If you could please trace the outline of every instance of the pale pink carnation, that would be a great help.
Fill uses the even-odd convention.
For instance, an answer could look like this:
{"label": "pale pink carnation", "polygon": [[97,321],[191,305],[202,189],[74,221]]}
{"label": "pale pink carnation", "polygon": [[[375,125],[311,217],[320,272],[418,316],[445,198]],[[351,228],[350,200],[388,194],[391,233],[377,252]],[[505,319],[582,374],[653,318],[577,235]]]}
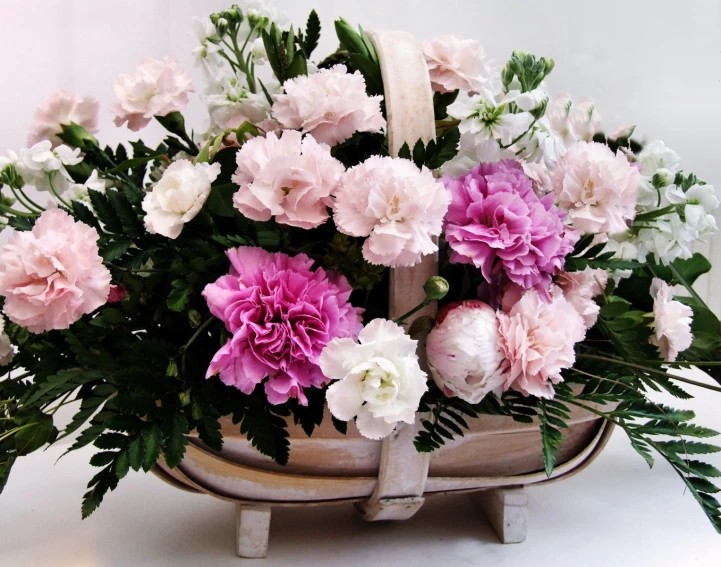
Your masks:
{"label": "pale pink carnation", "polygon": [[119,100],[111,105],[111,111],[116,115],[115,124],[121,127],[126,121],[130,130],[137,131],[147,126],[154,116],[165,116],[173,112],[183,110],[188,104],[190,92],[194,92],[189,75],[179,68],[177,60],[172,57],[165,57],[162,61],[149,58],[142,59],[136,69],[135,75],[121,74],[114,84],[114,92]]}
{"label": "pale pink carnation", "polygon": [[551,398],[555,395],[553,385],[562,381],[561,370],[573,367],[575,360],[574,344],[585,339],[586,327],[582,318],[571,303],[565,299],[560,288],[552,286],[552,302],[545,302],[535,289],[526,290],[518,302],[512,305],[509,312],[498,312],[500,343],[505,359],[503,370],[506,377],[504,389],[512,388],[524,394],[544,398]]}
{"label": "pale pink carnation", "polygon": [[432,173],[424,167],[420,170],[409,160],[397,158],[373,156],[364,162],[348,170],[335,194],[334,221],[339,232],[356,237],[368,237],[363,246],[363,256],[368,262],[392,267],[412,266],[420,262],[423,256],[437,252],[437,246],[432,237],[440,235],[443,219],[447,211],[451,196],[442,183],[435,179]]}
{"label": "pale pink carnation", "polygon": [[35,333],[56,329],[65,329],[85,315],[106,303],[109,294],[111,276],[98,252],[98,234],[96,230],[80,222],[75,222],[70,215],[58,209],[48,209],[37,220],[31,232],[17,232],[12,235],[0,254],[0,294],[6,297],[4,311],[9,319]]}
{"label": "pale pink carnation", "polygon": [[333,206],[331,195],[336,188],[345,170],[341,162],[332,157],[328,145],[317,143],[311,135],[304,136],[299,132],[287,129],[279,138],[273,132],[264,137],[257,137],[245,143],[238,152],[236,158],[238,169],[231,179],[241,187],[233,198],[234,205],[244,216],[257,221],[268,221],[273,215],[278,223],[309,229],[323,224],[329,217],[328,208]]}
{"label": "pale pink carnation", "polygon": [[480,402],[488,393],[501,389],[505,379],[500,370],[503,357],[500,349],[496,313],[489,305],[477,300],[468,300],[451,305],[438,315],[436,325],[427,337],[426,352],[432,377],[440,389],[449,397],[457,396],[466,401],[473,404]]}
{"label": "pale pink carnation", "polygon": [[443,93],[462,90],[474,93],[481,91],[490,79],[492,70],[482,46],[476,40],[459,38],[453,35],[443,35],[422,43],[422,48],[427,62],[431,83],[433,90]]}
{"label": "pale pink carnation", "polygon": [[581,141],[571,146],[568,151],[559,161],[552,175],[553,184],[559,207],[567,211],[573,227],[584,233],[596,233],[603,232],[611,234],[621,233],[627,231],[627,221],[634,220],[640,174],[637,168],[630,164],[623,153],[614,154],[606,145]]}
{"label": "pale pink carnation", "polygon": [[65,90],[59,90],[49,95],[38,107],[34,116],[34,124],[29,128],[27,144],[29,148],[44,140],[50,140],[53,147],[60,145],[64,142],[57,135],[62,132],[62,125],[69,125],[73,123],[83,127],[91,134],[97,133],[98,128],[99,103],[92,95],[81,98],[75,93]]}
{"label": "pale pink carnation", "polygon": [[284,128],[300,130],[304,133],[311,133],[317,141],[333,146],[348,139],[356,132],[381,132],[386,125],[380,109],[381,96],[367,96],[365,80],[359,71],[349,75],[345,66],[337,65],[329,69],[322,69],[310,76],[305,75],[286,81],[283,86],[286,94],[276,94],[272,112],[273,116]]}
{"label": "pale pink carnation", "polygon": [[602,294],[608,282],[608,275],[605,270],[586,267],[583,271],[571,272],[562,272],[558,277],[557,284],[561,289],[565,297],[583,318],[587,329],[591,328],[596,323],[600,308],[593,298]]}
{"label": "pale pink carnation", "polygon": [[693,314],[691,307],[673,299],[673,291],[667,283],[658,278],[653,278],[650,292],[654,300],[653,312],[654,320],[651,326],[654,332],[648,341],[658,348],[662,358],[669,363],[676,360],[679,353],[689,348],[693,341],[693,335],[691,329]]}

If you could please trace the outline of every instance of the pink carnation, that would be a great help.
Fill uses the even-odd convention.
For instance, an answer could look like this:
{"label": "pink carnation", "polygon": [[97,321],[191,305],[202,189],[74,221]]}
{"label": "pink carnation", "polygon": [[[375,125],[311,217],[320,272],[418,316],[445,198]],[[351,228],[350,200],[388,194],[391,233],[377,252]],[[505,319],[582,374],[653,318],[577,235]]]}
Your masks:
{"label": "pink carnation", "polygon": [[519,162],[508,160],[502,162],[479,164],[460,178],[446,177],[442,179],[453,198],[446,217],[445,236],[452,250],[451,261],[455,263],[469,263],[481,269],[484,278],[490,282],[494,275],[504,275],[525,289],[537,288],[543,297],[547,297],[552,276],[563,268],[565,257],[573,248],[577,235],[563,224],[564,213],[553,204],[553,194],[540,198],[534,193],[531,181],[524,173]]}
{"label": "pink carnation", "polygon": [[120,75],[114,84],[114,92],[119,100],[111,105],[111,110],[116,116],[114,121],[117,126],[122,126],[126,121],[130,130],[137,131],[147,126],[154,116],[165,116],[173,112],[183,110],[188,104],[190,92],[194,92],[189,75],[185,71],[181,71],[175,58],[166,56],[162,61],[149,58],[141,59],[134,76],[126,74]]}
{"label": "pink carnation", "polygon": [[370,263],[394,267],[415,265],[426,255],[436,252],[438,247],[431,237],[440,235],[444,216],[448,208],[450,196],[444,186],[424,166],[421,170],[410,160],[397,158],[373,156],[346,172],[335,195],[334,221],[339,231],[350,236],[367,237],[363,247],[363,256]]}
{"label": "pink carnation", "polygon": [[602,269],[593,269],[588,266],[585,270],[574,272],[563,272],[558,276],[557,284],[561,289],[565,297],[583,318],[587,329],[593,327],[596,323],[600,308],[593,298],[602,294],[608,282],[608,273]]}
{"label": "pink carnation", "polygon": [[286,81],[283,86],[286,94],[276,94],[272,112],[273,116],[284,128],[300,130],[304,133],[311,133],[317,141],[332,146],[349,139],[355,132],[381,132],[386,125],[380,109],[381,96],[368,96],[364,77],[357,71],[352,74],[347,73],[346,66],[337,65],[329,69],[322,69],[310,76],[305,75]]}
{"label": "pink carnation", "polygon": [[313,261],[303,254],[293,257],[280,253],[271,254],[259,248],[241,247],[227,251],[231,264],[230,273],[207,285],[203,293],[212,314],[222,320],[232,336],[213,358],[206,377],[218,374],[223,382],[249,395],[266,376],[265,391],[271,404],[280,404],[295,397],[303,404],[308,404],[303,388],[321,387],[328,381],[319,368],[319,356],[324,347],[335,338],[356,337],[362,328],[361,319],[362,310],[351,305],[349,299],[352,290],[344,277],[321,269],[311,270]]}
{"label": "pink carnation", "polygon": [[654,321],[651,325],[653,333],[649,340],[650,343],[658,347],[661,357],[668,362],[676,361],[679,353],[687,349],[692,345],[693,337],[691,330],[693,311],[690,307],[674,299],[672,288],[665,282],[658,278],[653,278],[650,293],[654,299],[653,308]]}
{"label": "pink carnation", "polygon": [[69,125],[73,123],[83,127],[92,134],[98,133],[99,102],[92,96],[81,98],[71,91],[61,90],[49,95],[38,107],[34,116],[34,123],[29,130],[27,144],[31,147],[44,140],[51,140],[53,147],[63,144],[58,134],[62,132],[62,125]]}
{"label": "pink carnation", "polygon": [[37,220],[31,232],[15,232],[0,253],[0,294],[6,297],[4,312],[13,321],[34,333],[67,328],[86,314],[105,304],[109,294],[111,276],[98,253],[98,235],[96,230],[80,222],[76,222],[66,213],[57,209],[48,209]]}
{"label": "pink carnation", "polygon": [[233,198],[234,206],[245,216],[256,221],[268,221],[273,215],[278,223],[309,229],[320,225],[328,219],[328,207],[332,206],[331,194],[337,186],[345,170],[343,165],[330,155],[330,149],[327,145],[317,143],[311,135],[303,136],[299,131],[284,131],[279,139],[273,132],[264,137],[257,137],[245,143],[235,156],[239,168],[231,179],[241,187]]}
{"label": "pink carnation", "polygon": [[508,312],[498,312],[498,317],[501,348],[505,358],[503,369],[506,376],[504,389],[512,388],[524,394],[545,398],[552,398],[554,394],[553,385],[562,381],[561,370],[572,367],[575,361],[574,345],[584,339],[586,328],[583,320],[570,302],[566,300],[558,287],[552,286],[552,302],[544,302],[536,290],[527,290]]}
{"label": "pink carnation", "polygon": [[627,231],[627,221],[634,220],[640,174],[637,168],[630,164],[623,153],[614,154],[606,145],[579,141],[570,147],[568,151],[559,161],[552,175],[553,184],[559,206],[567,211],[574,227],[584,233],[603,233],[615,234]]}
{"label": "pink carnation", "polygon": [[452,35],[443,35],[422,43],[422,47],[428,66],[431,83],[433,90],[443,93],[460,90],[476,93],[480,92],[489,80],[491,75],[491,69],[482,46],[475,40],[469,39],[461,39]]}

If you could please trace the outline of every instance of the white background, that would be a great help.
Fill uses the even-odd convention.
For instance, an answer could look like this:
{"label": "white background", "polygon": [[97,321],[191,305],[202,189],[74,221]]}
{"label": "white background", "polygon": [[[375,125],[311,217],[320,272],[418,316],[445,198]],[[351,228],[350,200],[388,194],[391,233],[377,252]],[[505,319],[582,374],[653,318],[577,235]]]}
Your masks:
{"label": "white background", "polygon": [[[557,65],[548,83],[553,92],[567,91],[576,97],[593,94],[609,131],[621,124],[637,124],[639,132],[663,139],[682,156],[684,167],[721,188],[721,0],[664,0],[581,2],[571,0],[421,1],[364,0],[360,2],[278,1],[296,24],[304,22],[311,7],[318,9],[325,31],[317,56],[335,49],[332,20],[340,15],[367,28],[406,29],[422,39],[446,32],[479,39],[495,62],[502,63],[515,48],[555,58]],[[529,540],[520,546],[500,546],[467,497],[433,498],[415,518],[402,524],[363,524],[349,507],[280,511],[274,514],[270,557],[264,565],[561,565],[718,566],[721,562],[721,542],[671,470],[662,465],[650,472],[618,433],[596,463],[581,475],[562,483],[531,489]],[[6,493],[0,496],[0,566],[60,565],[233,565],[233,512],[230,504],[177,492],[151,476],[131,474],[88,521],[79,522],[79,505],[85,482],[92,474],[87,453],[63,458],[53,469],[58,449],[25,458],[13,472]],[[103,105],[100,141],[114,143],[138,137],[124,129],[116,129],[107,108],[113,99],[112,84],[119,72],[132,72],[140,57],[175,55],[202,87],[199,70],[192,68],[191,17],[226,7],[226,2],[178,0],[0,0],[0,150],[22,148],[35,106],[51,91],[61,87],[96,96]],[[702,392],[689,406],[697,410],[702,424],[721,429],[718,399],[712,400]],[[699,290],[718,314],[721,309],[721,273],[699,283]],[[187,115],[193,128],[204,129],[203,108],[196,98]],[[702,248],[720,265],[721,244]],[[142,136],[158,141],[160,132],[150,127]]]}

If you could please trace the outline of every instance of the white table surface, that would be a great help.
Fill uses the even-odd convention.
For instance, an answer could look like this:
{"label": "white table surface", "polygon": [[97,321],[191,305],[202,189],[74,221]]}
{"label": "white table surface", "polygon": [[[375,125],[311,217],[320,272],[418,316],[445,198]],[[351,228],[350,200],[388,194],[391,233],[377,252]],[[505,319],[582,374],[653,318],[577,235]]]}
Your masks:
{"label": "white table surface", "polygon": [[[632,451],[623,432],[616,431],[604,453],[587,469],[566,481],[530,488],[528,539],[522,544],[502,545],[467,495],[430,497],[415,518],[400,523],[364,523],[350,505],[275,510],[272,517],[269,556],[264,560],[238,559],[234,554],[234,506],[229,503],[176,490],[150,474],[130,472],[88,520],[80,521],[80,503],[87,482],[96,471],[87,464],[93,449],[82,450],[55,462],[66,447],[60,445],[19,460],[0,499],[0,563],[1,567],[210,566],[253,565],[257,567],[314,565],[319,566],[500,566],[667,567],[721,567],[721,540],[673,471],[661,461],[650,472],[644,461]],[[699,423],[721,430],[720,395],[697,390],[702,397],[682,405],[696,409]],[[710,461],[721,467],[719,455],[710,455]]]}

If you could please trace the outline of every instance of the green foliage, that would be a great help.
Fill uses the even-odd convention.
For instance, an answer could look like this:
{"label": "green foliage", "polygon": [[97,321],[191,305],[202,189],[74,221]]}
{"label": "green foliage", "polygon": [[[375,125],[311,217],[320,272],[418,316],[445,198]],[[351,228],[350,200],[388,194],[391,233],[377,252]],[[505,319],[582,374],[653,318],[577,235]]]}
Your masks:
{"label": "green foliage", "polygon": [[383,85],[379,61],[374,46],[360,25],[357,31],[342,17],[335,21],[335,30],[340,43],[341,50],[346,52],[352,67],[362,73],[365,79],[368,93],[372,95],[383,94]]}
{"label": "green foliage", "polygon": [[501,75],[503,84],[507,92],[514,78],[520,83],[521,88],[521,92],[529,92],[539,87],[542,82],[550,73],[553,69],[555,65],[554,60],[543,57],[537,59],[534,55],[519,51],[514,51],[510,59],[504,68]]}
{"label": "green foliage", "polygon": [[385,270],[383,266],[370,265],[363,257],[362,250],[362,241],[337,232],[329,243],[323,258],[323,265],[327,268],[345,276],[351,286],[355,289],[372,289],[381,279],[382,275]]}
{"label": "green foliage", "polygon": [[282,84],[287,80],[302,75],[307,75],[307,58],[301,38],[300,42],[301,48],[296,50],[296,37],[292,25],[288,32],[283,32],[273,23],[269,31],[262,30],[262,38],[269,63],[277,79]]}
{"label": "green foliage", "polygon": [[316,11],[312,10],[309,15],[306,26],[305,34],[298,33],[299,41],[306,59],[310,59],[312,53],[317,47],[321,31],[321,25],[319,17]]}
{"label": "green foliage", "polygon": [[412,160],[419,168],[425,166],[432,170],[438,169],[444,164],[455,157],[458,151],[458,146],[460,139],[460,133],[457,127],[453,127],[440,136],[425,145],[422,140],[418,140],[414,146],[412,153],[407,143],[402,146],[399,151],[399,157]]}
{"label": "green foliage", "polygon": [[448,118],[447,107],[457,99],[459,92],[458,90],[445,93],[435,92],[434,95],[434,110],[435,120],[439,121]]}
{"label": "green foliage", "polygon": [[[284,465],[288,463],[290,445],[285,420],[277,413],[283,410],[279,407],[270,406],[261,388],[256,388],[253,394],[242,399],[242,406],[236,407],[233,413],[233,423],[240,424],[240,432],[246,435],[251,444],[263,454],[271,458],[279,464]],[[311,427],[307,419],[303,427]],[[316,421],[314,417],[310,416],[310,422]]]}

